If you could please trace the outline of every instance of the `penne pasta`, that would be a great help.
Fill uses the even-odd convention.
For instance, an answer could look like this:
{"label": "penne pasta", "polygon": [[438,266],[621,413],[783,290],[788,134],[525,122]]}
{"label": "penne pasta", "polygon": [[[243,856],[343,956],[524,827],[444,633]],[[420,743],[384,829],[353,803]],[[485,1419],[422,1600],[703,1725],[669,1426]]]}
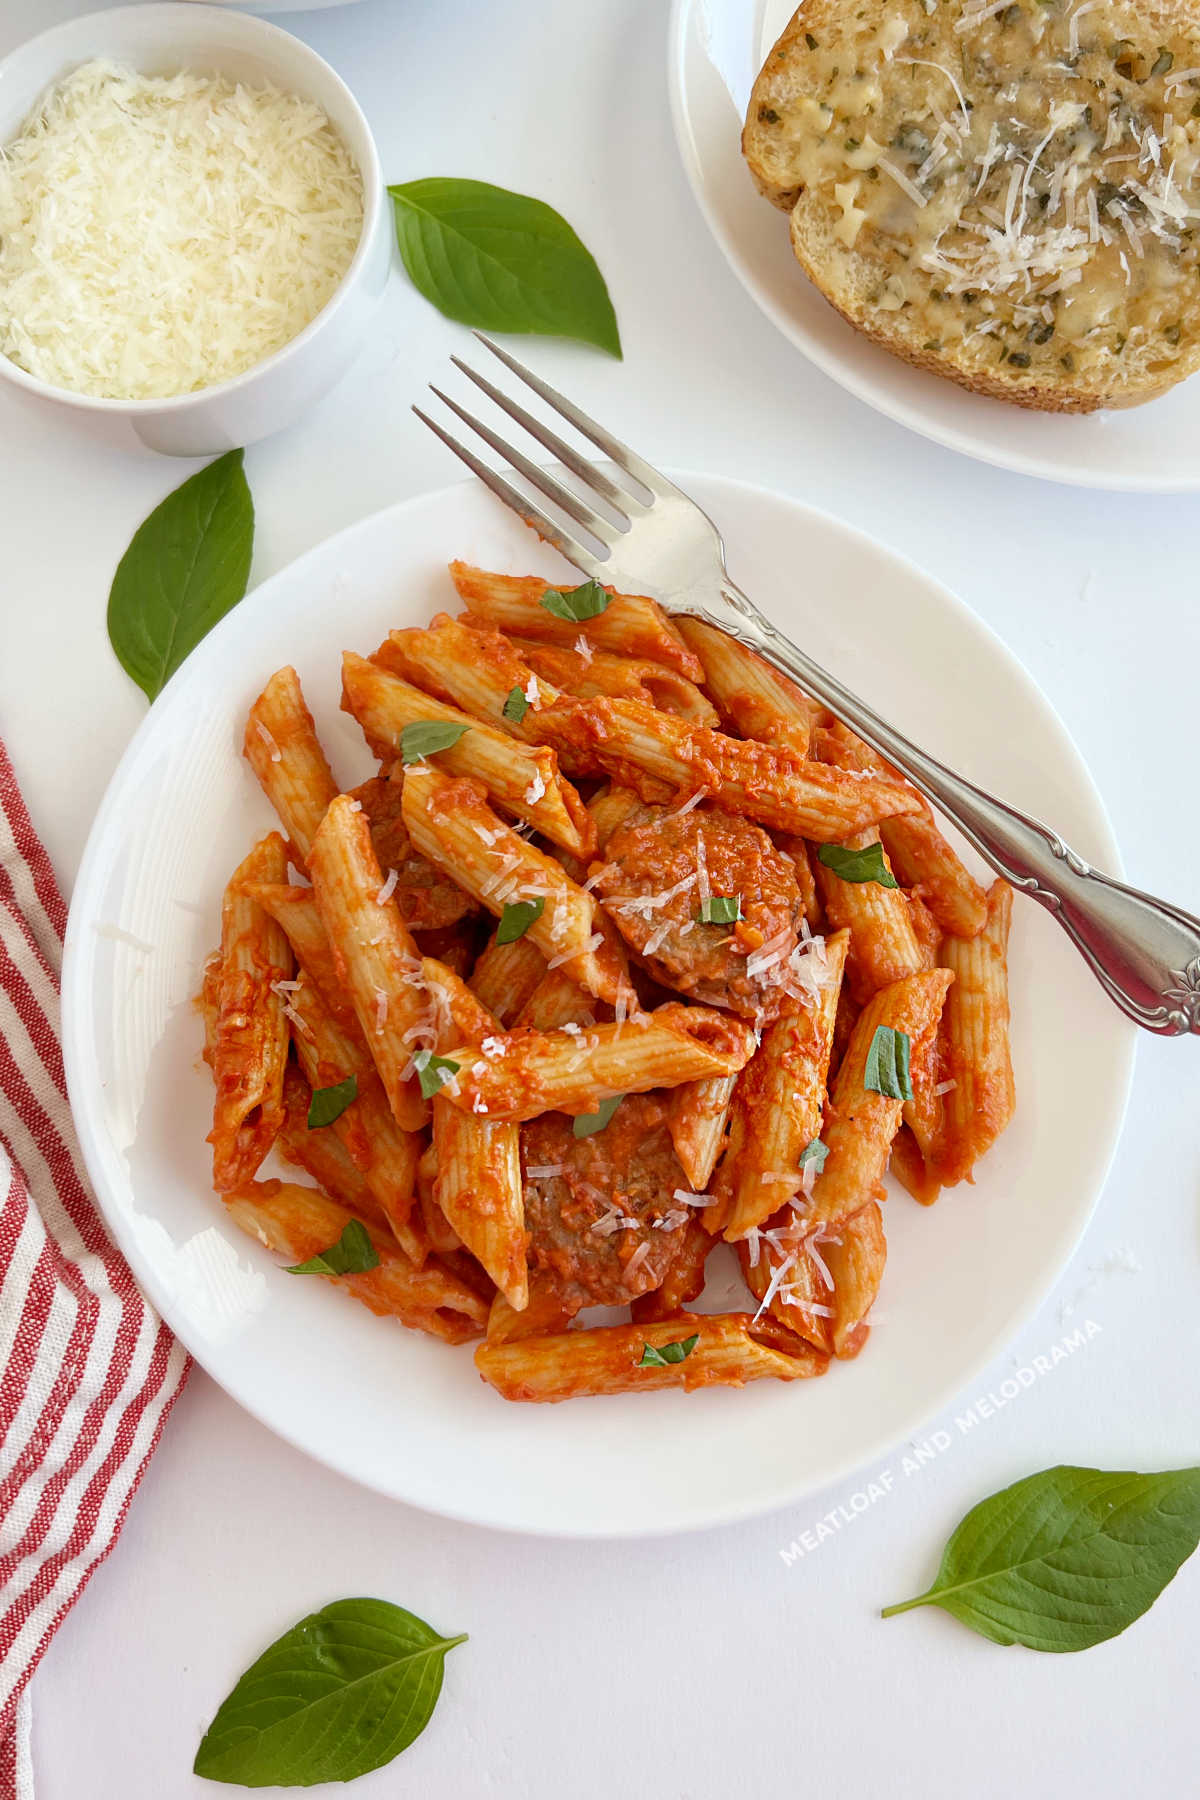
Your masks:
{"label": "penne pasta", "polygon": [[430,720],[463,726],[463,734],[457,742],[437,752],[441,769],[449,775],[473,778],[483,783],[491,799],[504,810],[526,821],[551,841],[572,854],[587,858],[595,849],[595,828],[577,791],[560,776],[555,752],[540,746],[515,744],[509,736],[434,698],[349,651],[343,657],[343,708],[356,718],[373,750],[388,762],[400,754],[405,727]]}
{"label": "penne pasta", "polygon": [[901,1121],[902,1101],[866,1087],[864,1080],[869,1053],[880,1026],[916,1039],[939,1018],[946,993],[954,978],[947,970],[933,970],[906,977],[875,994],[857,1017],[844,1058],[830,1092],[830,1118],[823,1133],[828,1152],[803,1219],[808,1229],[834,1230],[880,1194],[892,1143]]}
{"label": "penne pasta", "polygon": [[871,1201],[836,1233],[822,1241],[821,1251],[827,1270],[833,1281],[832,1302],[834,1313],[832,1324],[833,1353],[840,1359],[848,1359],[859,1354],[868,1333],[867,1318],[877,1296],[886,1262],[886,1243],[880,1206]]}
{"label": "penne pasta", "polygon": [[461,1241],[450,1226],[436,1200],[435,1188],[437,1172],[437,1157],[431,1140],[422,1154],[417,1165],[417,1197],[420,1208],[425,1235],[431,1248],[440,1255],[444,1256],[461,1249]]}
{"label": "penne pasta", "polygon": [[315,901],[366,1042],[378,1070],[397,1124],[406,1130],[419,1129],[426,1121],[428,1112],[412,1071],[412,1045],[426,1009],[420,982],[421,965],[413,940],[392,900],[379,900],[384,881],[372,846],[368,824],[358,804],[343,794],[332,802],[312,844],[309,859]]}
{"label": "penne pasta", "polygon": [[[850,947],[846,968],[846,982],[853,998],[862,1005],[878,990],[908,975],[934,966],[934,954],[916,938],[907,897],[899,886],[888,888],[873,880],[855,882],[843,879],[819,860],[814,858],[814,875],[829,926],[850,931]],[[878,830],[874,828],[849,837],[844,848],[856,851],[880,842]],[[885,865],[890,869],[886,855],[881,851]]]}
{"label": "penne pasta", "polygon": [[705,1192],[722,1150],[730,1105],[738,1078],[732,1073],[683,1084],[672,1091],[668,1107],[668,1128],[676,1154],[691,1189],[699,1194]]}
{"label": "penne pasta", "polygon": [[736,1244],[738,1259],[747,1286],[760,1303],[759,1318],[771,1318],[823,1354],[832,1356],[834,1309],[832,1302],[832,1283],[825,1260],[825,1241],[820,1233],[805,1235],[803,1219],[789,1206],[784,1206],[760,1229],[754,1229]]}
{"label": "penne pasta", "polygon": [[244,753],[280,819],[300,865],[305,866],[309,849],[326,809],[338,790],[320,742],[295,669],[289,666],[276,672],[250,708],[244,740]]}
{"label": "penne pasta", "polygon": [[[917,888],[943,932],[970,937],[982,930],[985,920],[985,894],[939,830],[928,802],[918,795],[919,807],[901,816],[892,816],[881,827],[881,836],[898,879],[904,887]],[[828,731],[818,731],[814,747],[821,759],[841,767],[900,779],[896,771],[840,721]]]}
{"label": "penne pasta", "polygon": [[547,971],[531,994],[514,1021],[514,1029],[528,1028],[540,1032],[559,1030],[568,1023],[591,1026],[596,1023],[593,998],[561,968]]}
{"label": "penne pasta", "polygon": [[559,1333],[566,1328],[570,1317],[552,1287],[541,1277],[536,1274],[530,1278],[528,1304],[523,1311],[515,1310],[501,1291],[497,1292],[490,1308],[486,1335],[488,1344],[508,1343],[518,1339]]}
{"label": "penne pasta", "polygon": [[307,1122],[313,1091],[297,1066],[289,1062],[284,1080],[284,1120],[275,1146],[282,1159],[306,1171],[329,1197],[361,1216],[377,1218],[386,1225],[386,1217],[372,1195],[361,1173],[336,1133],[327,1127],[310,1129]]}
{"label": "penne pasta", "polygon": [[825,928],[825,920],[818,893],[814,873],[815,854],[803,839],[782,834],[777,834],[778,845],[791,858],[802,900],[806,921],[812,935],[822,935]]}
{"label": "penne pasta", "polygon": [[893,1142],[889,1169],[910,1195],[922,1205],[928,1206],[936,1203],[941,1191],[941,1185],[935,1174],[928,1166],[912,1132],[906,1125],[902,1124]]}
{"label": "penne pasta", "polygon": [[473,616],[518,638],[572,644],[581,639],[595,648],[650,660],[677,671],[692,682],[703,681],[703,668],[670,619],[654,601],[646,597],[621,595],[606,587],[609,600],[603,612],[581,623],[558,618],[540,604],[553,585],[541,577],[516,577],[493,574],[457,561],[450,563],[450,573],[458,593]]}
{"label": "penne pasta", "polygon": [[398,1127],[369,1051],[353,1016],[343,1024],[332,1014],[316,984],[306,976],[291,995],[289,1008],[297,1059],[312,1092],[335,1086],[354,1076],[357,1096],[325,1130],[341,1144],[362,1177],[378,1211],[408,1255],[419,1267],[425,1256],[425,1244],[411,1217],[420,1144],[419,1134]]}
{"label": "penne pasta", "polygon": [[[667,1321],[605,1327],[479,1345],[474,1358],[482,1377],[506,1400],[552,1403],[574,1397],[677,1387],[686,1391],[710,1385],[742,1386],[749,1381],[769,1377],[790,1381],[824,1373],[828,1360],[795,1339],[795,1354],[785,1354],[758,1334],[748,1314],[678,1314]],[[682,1361],[641,1365],[647,1345],[655,1349],[693,1337],[697,1342]]]}
{"label": "penne pasta", "polygon": [[715,700],[723,725],[742,738],[783,743],[804,757],[808,754],[810,730],[823,710],[754,652],[727,633],[700,620],[686,616],[678,622],[681,635],[703,664],[705,684]]}
{"label": "penne pasta", "polygon": [[474,966],[468,984],[482,1005],[505,1026],[513,1023],[538,986],[546,972],[546,959],[536,945],[526,936],[507,944],[498,944],[494,935]]}
{"label": "penne pasta", "polygon": [[[528,1277],[525,1252],[524,1199],[519,1127],[460,1110],[441,1092],[432,1098],[433,1146],[437,1169],[433,1191],[437,1205],[465,1249],[471,1253],[517,1312],[528,1304]],[[499,1041],[500,1026],[463,982],[428,958],[423,965],[424,986],[436,1003],[440,1020],[437,1050],[440,1056],[450,1044],[462,1039],[485,1054]]]}
{"label": "penne pasta", "polygon": [[[486,1325],[488,1306],[474,1290],[431,1259],[421,1270],[370,1221],[363,1221],[380,1260],[377,1266],[363,1273],[317,1277],[341,1288],[378,1315],[395,1317],[404,1325],[454,1344],[480,1336]],[[223,1196],[229,1215],[240,1228],[268,1248],[299,1263],[309,1260],[336,1243],[354,1215],[314,1188],[273,1180],[246,1183]]]}
{"label": "penne pasta", "polygon": [[907,890],[910,918],[917,941],[927,959],[926,966],[937,966],[938,954],[943,935],[942,929],[935,916],[918,891],[914,889]]}
{"label": "penne pasta", "polygon": [[433,1197],[451,1229],[484,1269],[516,1312],[524,1309],[529,1299],[524,1236],[524,1202],[518,1126],[475,1117],[453,1106],[443,1095],[433,1098],[433,1147],[438,1165]]}
{"label": "penne pasta", "polygon": [[553,966],[563,967],[591,993],[614,1004],[620,999],[631,1005],[633,998],[622,952],[600,926],[596,899],[568,877],[556,861],[525,841],[489,808],[481,785],[464,779],[451,779],[433,768],[412,768],[406,773],[404,797],[405,820],[418,848],[499,918],[509,902],[542,900],[542,910],[524,935]]}
{"label": "penne pasta", "polygon": [[939,1019],[930,1019],[910,1043],[910,1076],[913,1095],[904,1103],[902,1118],[927,1164],[933,1161],[941,1138],[944,1111]]}
{"label": "penne pasta", "polygon": [[589,1114],[605,1099],[738,1072],[754,1051],[754,1032],[748,1024],[710,1008],[669,1002],[648,1014],[641,1014],[620,1024],[599,1024],[583,1032],[520,1033],[506,1035],[492,1051],[479,1056],[470,1044],[456,1046],[445,1054],[455,1066],[445,1092],[455,1105],[491,1118],[526,1120],[552,1110],[577,1115]]}
{"label": "penne pasta", "polygon": [[285,1003],[276,984],[292,976],[292,958],[287,938],[272,918],[242,891],[245,881],[280,881],[286,876],[287,853],[283,838],[274,832],[259,842],[231,877],[223,899],[220,961],[206,981],[200,1004],[212,1014],[210,1061],[216,1090],[210,1143],[213,1149],[213,1183],[218,1192],[240,1185],[254,1174],[274,1142],[283,1121],[283,1083],[289,1042]]}
{"label": "penne pasta", "polygon": [[800,1192],[810,1193],[816,1178],[815,1164],[806,1172],[801,1163],[802,1153],[820,1137],[837,1006],[850,939],[843,929],[826,941],[827,975],[818,999],[811,1005],[794,1004],[765,1029],[760,1047],[738,1079],[731,1111],[728,1145],[717,1177],[717,1198],[722,1205],[723,1233],[729,1242],[745,1236]]}
{"label": "penne pasta", "polygon": [[647,660],[590,650],[585,656],[578,648],[518,641],[514,644],[524,661],[547,689],[546,704],[560,692],[575,698],[620,697],[631,698],[702,725],[716,727],[720,722],[717,710],[695,684],[673,670]]}
{"label": "penne pasta", "polygon": [[203,971],[201,991],[195,998],[193,1003],[201,1016],[204,1028],[204,1040],[203,1059],[211,1070],[215,1051],[217,1023],[219,1015],[222,954],[218,948],[207,957]]}
{"label": "penne pasta", "polygon": [[572,757],[574,766],[633,789],[647,803],[661,799],[664,786],[687,795],[703,788],[718,806],[778,830],[822,842],[839,841],[893,813],[913,811],[920,805],[914,791],[886,778],[856,778],[828,765],[809,762],[785,746],[738,740],[675,718],[632,700],[606,699],[584,702],[562,702],[529,717],[528,722],[541,741]]}
{"label": "penne pasta", "polygon": [[357,1019],[352,1005],[342,986],[334,950],[321,919],[311,887],[254,881],[243,884],[243,891],[281,927],[287,938],[297,962],[317,987],[326,1006],[343,1027]]}
{"label": "penne pasta", "polygon": [[603,855],[611,838],[629,820],[630,815],[642,807],[642,801],[631,789],[609,784],[588,802],[588,809],[596,829],[598,854]]}
{"label": "penne pasta", "polygon": [[948,1186],[970,1178],[973,1166],[1007,1126],[1014,1112],[1015,1098],[1009,1042],[1007,951],[1013,891],[1005,881],[996,881],[987,896],[987,923],[975,938],[946,937],[941,948],[941,964],[954,978],[943,1021],[943,1057],[947,1081],[953,1084],[944,1096],[944,1136],[933,1157],[936,1175]]}
{"label": "penne pasta", "polygon": [[522,719],[505,710],[515,687],[526,706],[535,710],[559,697],[549,682],[537,679],[518,646],[501,633],[479,622],[464,623],[439,613],[428,627],[392,631],[371,660],[384,670],[490,724],[517,740],[528,737]]}
{"label": "penne pasta", "polygon": [[772,1317],[824,1353],[847,1359],[857,1355],[869,1335],[865,1320],[876,1297],[887,1257],[880,1208],[873,1200],[832,1231],[806,1231],[806,1220],[789,1208],[782,1209],[767,1229],[738,1244],[739,1259],[748,1285]]}

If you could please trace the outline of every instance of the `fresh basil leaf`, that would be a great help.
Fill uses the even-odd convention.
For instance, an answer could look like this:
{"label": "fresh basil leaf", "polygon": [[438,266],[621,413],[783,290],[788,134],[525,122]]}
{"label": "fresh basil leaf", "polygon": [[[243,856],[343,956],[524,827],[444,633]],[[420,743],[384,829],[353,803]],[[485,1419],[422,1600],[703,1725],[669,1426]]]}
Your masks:
{"label": "fresh basil leaf", "polygon": [[658,1347],[653,1346],[648,1343],[644,1344],[642,1356],[637,1367],[655,1366],[666,1366],[680,1363],[690,1355],[698,1342],[698,1333],[688,1338],[668,1343]]}
{"label": "fresh basil leaf", "polygon": [[108,597],[107,626],[110,643],[123,668],[152,701],[195,646],[246,593],[253,545],[254,507],[243,469],[243,450],[230,451],[187,479],[152,511],[134,535],[117,568]]}
{"label": "fresh basil leaf", "polygon": [[405,767],[430,755],[454,746],[469,729],[468,725],[445,720],[432,719],[413,722],[403,728],[400,738],[401,759]]}
{"label": "fresh basil leaf", "polygon": [[911,1040],[905,1032],[881,1025],[877,1027],[869,1049],[864,1072],[864,1087],[893,1099],[909,1100],[913,1098],[910,1069]]}
{"label": "fresh basil leaf", "polygon": [[1080,1651],[1115,1636],[1147,1611],[1200,1541],[1200,1467],[1146,1474],[1060,1466],[1036,1473],[985,1499],[967,1514],[948,1541],[934,1585],[924,1594],[884,1609],[883,1618],[926,1604],[938,1605],[993,1642],[1051,1652]]}
{"label": "fresh basil leaf", "polygon": [[603,1101],[595,1113],[577,1116],[573,1123],[573,1135],[577,1140],[589,1137],[608,1126],[623,1096],[617,1095]]}
{"label": "fresh basil leaf", "polygon": [[821,844],[818,849],[818,860],[842,880],[854,883],[874,882],[887,889],[896,889],[898,884],[886,862],[882,844],[877,841],[857,850],[836,844]]}
{"label": "fresh basil leaf", "polygon": [[701,902],[697,916],[698,922],[713,924],[730,924],[741,920],[741,894],[730,896],[713,895]]}
{"label": "fresh basil leaf", "polygon": [[196,1776],[247,1787],[295,1787],[349,1781],[387,1764],[420,1735],[432,1716],[441,1690],[446,1652],[466,1641],[466,1634],[445,1638],[407,1610],[375,1598],[339,1600],[306,1617],[280,1637],[249,1667],[220,1706],[199,1747],[193,1767]]}
{"label": "fresh basil leaf", "polygon": [[518,902],[505,905],[496,932],[496,944],[507,945],[520,939],[544,912],[545,899],[540,897],[532,900]]}
{"label": "fresh basil leaf", "polygon": [[480,181],[432,178],[390,187],[399,252],[413,285],[445,316],[484,331],[530,333],[571,338],[591,343],[619,358],[622,354],[616,318],[605,282],[591,254],[561,215],[542,201]]}
{"label": "fresh basil leaf", "polygon": [[418,1075],[420,1090],[424,1098],[432,1098],[457,1075],[461,1066],[457,1061],[438,1056],[427,1050],[418,1050],[412,1059]]}
{"label": "fresh basil leaf", "polygon": [[569,622],[582,623],[603,613],[610,603],[612,597],[594,578],[590,578],[572,590],[560,590],[548,589],[541,599],[540,605],[554,616]]}
{"label": "fresh basil leaf", "polygon": [[301,1264],[287,1267],[286,1272],[296,1275],[316,1274],[337,1276],[367,1272],[379,1265],[380,1258],[366,1228],[359,1219],[349,1219],[336,1243]]}
{"label": "fresh basil leaf", "polygon": [[507,697],[502,708],[502,717],[511,722],[521,723],[529,709],[530,704],[520,686],[514,686]]}
{"label": "fresh basil leaf", "polygon": [[822,1172],[829,1152],[826,1144],[818,1138],[813,1140],[801,1151],[798,1161],[799,1168],[803,1170],[810,1165],[814,1165],[818,1174]]}
{"label": "fresh basil leaf", "polygon": [[313,1091],[307,1117],[307,1124],[310,1130],[326,1127],[336,1121],[358,1097],[357,1078],[352,1074],[339,1083]]}

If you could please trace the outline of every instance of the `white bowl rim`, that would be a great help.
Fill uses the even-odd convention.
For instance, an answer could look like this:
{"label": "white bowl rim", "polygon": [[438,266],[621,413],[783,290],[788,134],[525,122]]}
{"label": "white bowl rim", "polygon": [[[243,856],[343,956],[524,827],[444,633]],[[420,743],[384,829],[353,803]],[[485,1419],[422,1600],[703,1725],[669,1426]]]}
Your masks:
{"label": "white bowl rim", "polygon": [[[266,371],[280,367],[324,326],[341,304],[368,257],[383,206],[384,186],[382,168],[373,132],[353,92],[334,68],[309,45],[271,20],[221,6],[198,5],[189,0],[156,0],[151,4],[125,5],[68,19],[24,41],[0,61],[0,80],[11,57],[39,45],[51,45],[55,36],[69,37],[79,25],[174,14],[192,21],[210,14],[227,20],[234,16],[267,45],[282,39],[298,47],[308,61],[322,70],[340,91],[359,125],[369,154],[366,167],[359,166],[363,182],[363,225],[354,257],[328,300],[301,331],[279,348],[233,377],[183,394],[129,399],[88,394],[47,383],[23,369],[0,351],[0,376],[43,398],[96,413],[129,417],[158,416],[183,412],[190,406],[238,392]],[[29,99],[31,108],[40,95]]]}

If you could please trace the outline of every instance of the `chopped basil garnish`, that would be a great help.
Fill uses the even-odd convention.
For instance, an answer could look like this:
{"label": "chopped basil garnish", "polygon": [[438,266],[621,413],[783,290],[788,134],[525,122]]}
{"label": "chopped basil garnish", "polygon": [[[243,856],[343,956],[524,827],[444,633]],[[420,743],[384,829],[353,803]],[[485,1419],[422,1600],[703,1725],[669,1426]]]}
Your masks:
{"label": "chopped basil garnish", "polygon": [[741,920],[741,894],[730,896],[713,895],[701,902],[697,916],[699,922],[713,924],[730,924]]}
{"label": "chopped basil garnish", "polygon": [[913,1098],[910,1070],[911,1041],[907,1033],[882,1025],[877,1027],[867,1056],[864,1074],[864,1087],[893,1099],[909,1100]]}
{"label": "chopped basil garnish", "polygon": [[366,1228],[360,1220],[352,1218],[348,1221],[339,1238],[334,1244],[301,1264],[288,1267],[285,1271],[296,1275],[316,1274],[337,1276],[366,1272],[378,1266],[380,1259]]}
{"label": "chopped basil garnish", "polygon": [[453,1060],[435,1055],[425,1048],[416,1052],[412,1060],[418,1075],[421,1094],[426,1098],[432,1098],[459,1073],[461,1065]]}
{"label": "chopped basil garnish", "polygon": [[496,945],[508,945],[520,939],[543,913],[545,902],[544,898],[538,898],[505,905],[496,933]]}
{"label": "chopped basil garnish", "polygon": [[402,729],[400,741],[402,763],[406,766],[423,759],[427,756],[451,747],[456,744],[469,728],[466,724],[434,719],[413,722]]}
{"label": "chopped basil garnish", "polygon": [[881,843],[877,841],[855,851],[839,844],[822,844],[818,850],[818,860],[842,880],[854,883],[874,882],[885,888],[893,889],[899,886],[887,865]]}
{"label": "chopped basil garnish", "polygon": [[828,1146],[818,1138],[811,1141],[801,1152],[798,1159],[798,1163],[801,1170],[813,1164],[818,1174],[822,1172],[828,1155]]}
{"label": "chopped basil garnish", "polygon": [[510,722],[521,723],[529,709],[529,702],[526,698],[523,690],[518,686],[513,686],[502,708],[502,717]]}
{"label": "chopped basil garnish", "polygon": [[602,614],[609,605],[611,597],[595,579],[588,579],[573,590],[559,590],[549,589],[541,598],[541,606],[554,616],[569,622],[581,623]]}
{"label": "chopped basil garnish", "polygon": [[688,1338],[667,1343],[657,1348],[649,1343],[644,1343],[643,1352],[638,1367],[661,1367],[680,1363],[690,1355],[698,1343],[698,1333]]}
{"label": "chopped basil garnish", "polygon": [[573,1126],[573,1135],[577,1140],[589,1137],[608,1126],[623,1096],[617,1095],[603,1101],[595,1113],[582,1115],[575,1118]]}
{"label": "chopped basil garnish", "polygon": [[307,1125],[310,1130],[326,1127],[336,1121],[358,1097],[357,1078],[352,1074],[339,1083],[313,1091],[307,1117]]}

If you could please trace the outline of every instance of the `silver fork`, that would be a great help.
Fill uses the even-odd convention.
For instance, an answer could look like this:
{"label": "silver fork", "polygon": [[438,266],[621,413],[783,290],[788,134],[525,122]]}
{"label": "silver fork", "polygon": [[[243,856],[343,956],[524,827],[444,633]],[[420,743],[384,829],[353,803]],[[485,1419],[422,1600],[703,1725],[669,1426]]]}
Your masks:
{"label": "silver fork", "polygon": [[820,700],[901,771],[965,836],[995,871],[1054,915],[1118,1006],[1139,1025],[1161,1035],[1200,1034],[1200,918],[1095,871],[1049,827],[998,800],[921,750],[786,638],[728,576],[720,530],[701,508],[663,475],[497,344],[477,333],[480,343],[614,464],[622,479],[615,480],[458,356],[454,365],[578,480],[570,487],[436,387],[431,389],[455,415],[586,536],[576,536],[422,410],[413,410],[492,492],[580,570],[619,589],[641,593],[649,584],[666,611],[688,614],[728,631]]}

